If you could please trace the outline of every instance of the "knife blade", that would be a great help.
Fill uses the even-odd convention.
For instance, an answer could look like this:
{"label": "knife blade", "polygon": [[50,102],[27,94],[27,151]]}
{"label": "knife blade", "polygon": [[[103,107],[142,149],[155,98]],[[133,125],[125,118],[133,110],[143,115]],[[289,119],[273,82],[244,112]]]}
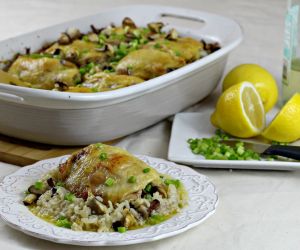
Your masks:
{"label": "knife blade", "polygon": [[249,149],[262,155],[274,155],[281,156],[289,158],[296,160],[300,160],[300,146],[280,145],[269,145],[271,144],[253,142],[237,140],[233,140],[229,139],[231,140],[221,140],[220,142],[232,147],[236,145],[236,143],[243,142],[245,148]]}

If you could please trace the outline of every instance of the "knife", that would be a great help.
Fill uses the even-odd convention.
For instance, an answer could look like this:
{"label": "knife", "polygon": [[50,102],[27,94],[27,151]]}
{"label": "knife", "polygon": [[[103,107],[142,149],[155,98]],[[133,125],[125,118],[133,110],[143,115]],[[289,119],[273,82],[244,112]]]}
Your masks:
{"label": "knife", "polygon": [[300,160],[300,146],[279,145],[272,145],[264,143],[249,142],[236,140],[221,140],[220,142],[232,147],[236,145],[236,143],[243,142],[245,148],[252,150],[262,155],[274,155],[281,156],[289,158],[296,160]]}

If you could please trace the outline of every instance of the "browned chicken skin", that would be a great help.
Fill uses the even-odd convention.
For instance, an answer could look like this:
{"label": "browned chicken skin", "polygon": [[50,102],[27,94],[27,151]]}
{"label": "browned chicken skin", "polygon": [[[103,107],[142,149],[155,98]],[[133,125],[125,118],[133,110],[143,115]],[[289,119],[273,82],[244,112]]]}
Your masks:
{"label": "browned chicken skin", "polygon": [[84,34],[77,28],[69,28],[60,35],[59,40],[33,54],[28,47],[25,55],[12,60],[8,72],[26,83],[21,86],[60,91],[87,93],[107,91],[127,87],[162,75],[179,68],[213,52],[220,48],[219,43],[208,43],[189,37],[181,37],[175,29],[164,30],[164,24],[160,22],[149,22],[146,27],[139,27],[128,17],[124,17],[121,26],[109,25],[100,29],[91,24],[91,31]]}
{"label": "browned chicken skin", "polygon": [[175,56],[169,53],[163,51],[152,49],[140,49],[130,53],[121,60],[117,66],[117,73],[122,74],[126,74],[136,76],[146,80],[162,75],[168,72],[181,67],[186,64],[185,63],[184,59]]}
{"label": "browned chicken skin", "polygon": [[106,54],[97,50],[100,46],[96,43],[88,42],[80,40],[76,40],[71,43],[72,44],[64,45],[60,45],[56,43],[50,47],[45,51],[46,53],[53,54],[57,53],[59,55],[64,59],[68,60],[75,63],[76,65],[83,66],[91,62],[96,63],[101,63],[105,61],[106,59]]}
{"label": "browned chicken skin", "polygon": [[31,83],[33,87],[37,88],[46,89],[52,89],[55,87],[55,83],[59,82],[69,86],[75,85],[76,81],[80,80],[80,75],[77,67],[73,63],[66,61],[53,58],[44,57],[40,58],[32,58],[28,56],[19,56],[14,62],[10,68],[7,72],[23,81]]}
{"label": "browned chicken skin", "polygon": [[200,52],[204,49],[203,47],[203,43],[192,38],[188,37],[181,37],[173,41],[174,40],[170,40],[162,39],[155,41],[151,42],[145,45],[144,48],[154,48],[171,53],[177,56],[182,58],[188,63],[196,60],[200,58],[201,56]]}
{"label": "browned chicken skin", "polygon": [[[104,201],[119,202],[134,196],[138,192],[142,190],[149,183],[157,184],[161,183],[160,177],[157,171],[153,169],[148,173],[144,173],[142,169],[149,168],[144,162],[131,155],[126,151],[119,148],[101,144],[93,144],[72,155],[65,163],[60,165],[58,178],[65,183],[65,187],[78,197],[87,198],[89,192],[96,196],[101,196]],[[131,176],[135,176],[137,182],[133,183],[129,183],[127,179]],[[112,180],[113,184],[108,186],[106,182],[108,179]]]}

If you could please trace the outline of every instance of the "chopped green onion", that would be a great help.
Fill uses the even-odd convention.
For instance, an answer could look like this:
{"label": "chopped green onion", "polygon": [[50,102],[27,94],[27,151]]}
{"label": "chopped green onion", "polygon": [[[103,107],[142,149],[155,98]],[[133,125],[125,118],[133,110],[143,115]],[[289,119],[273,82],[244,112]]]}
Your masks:
{"label": "chopped green onion", "polygon": [[75,198],[75,195],[71,193],[68,193],[64,196],[64,200],[66,200],[70,202],[73,202]]}
{"label": "chopped green onion", "polygon": [[57,182],[55,186],[62,187],[64,186],[63,182],[59,182],[61,181]]}
{"label": "chopped green onion", "polygon": [[161,45],[158,43],[156,43],[153,47],[157,49],[161,48]]}
{"label": "chopped green onion", "polygon": [[284,142],[272,141],[271,144],[274,145],[287,145],[290,143]]}
{"label": "chopped green onion", "polygon": [[105,181],[105,185],[109,187],[113,186],[115,182],[115,180],[111,178],[109,178]]}
{"label": "chopped green onion", "polygon": [[101,34],[98,35],[99,41],[100,42],[102,43],[106,41],[106,36],[105,35],[101,33]]}
{"label": "chopped green onion", "polygon": [[109,159],[108,158],[108,157],[107,153],[103,152],[99,155],[99,159],[102,161]]}
{"label": "chopped green onion", "polygon": [[94,87],[90,89],[92,90],[90,91],[95,92],[99,92],[97,87]]}
{"label": "chopped green onion", "polygon": [[226,134],[220,130],[216,130],[216,135],[210,138],[190,139],[187,141],[191,150],[194,154],[198,154],[203,155],[205,159],[218,160],[260,160],[259,154],[249,149],[246,149],[243,142],[238,142],[233,146],[226,145],[226,144],[221,142],[221,140],[228,140],[230,137]]}
{"label": "chopped green onion", "polygon": [[128,179],[128,183],[136,183],[136,177],[134,176],[130,176]]}
{"label": "chopped green onion", "polygon": [[92,62],[84,66],[79,69],[80,74],[83,75],[90,72],[95,66],[96,65]]}
{"label": "chopped green onion", "polygon": [[179,51],[175,51],[175,55],[177,56],[181,56],[181,53]]}
{"label": "chopped green onion", "polygon": [[153,196],[152,198],[151,194],[147,194],[143,197],[148,200],[152,200]]}
{"label": "chopped green onion", "polygon": [[230,136],[221,130],[219,129],[218,128],[215,132],[216,136],[220,139],[225,140],[227,140],[231,137]]}
{"label": "chopped green onion", "polygon": [[71,223],[68,219],[63,216],[61,216],[55,223],[56,226],[61,227],[68,228],[70,229],[72,224]]}
{"label": "chopped green onion", "polygon": [[144,191],[147,193],[150,193],[152,189],[152,184],[150,183],[148,184],[147,184],[145,188],[144,187]]}
{"label": "chopped green onion", "polygon": [[126,227],[118,227],[117,229],[119,233],[125,233],[127,231]]}
{"label": "chopped green onion", "polygon": [[128,65],[127,68],[127,70],[132,70],[133,69],[133,65]]}
{"label": "chopped green onion", "polygon": [[139,41],[140,44],[145,44],[149,42],[149,40],[144,38],[141,38]]}
{"label": "chopped green onion", "polygon": [[136,49],[138,48],[140,41],[138,40],[134,40],[130,43],[133,48]]}
{"label": "chopped green onion", "polygon": [[80,74],[83,75],[86,73],[86,69],[84,68],[80,68],[79,71]]}
{"label": "chopped green onion", "polygon": [[46,57],[47,58],[53,58],[53,55],[49,54],[42,54],[35,53],[27,55],[29,57],[33,59],[37,59]]}
{"label": "chopped green onion", "polygon": [[73,81],[75,81],[75,85],[80,86],[79,84],[81,83],[81,77],[78,77],[78,78]]}
{"label": "chopped green onion", "polygon": [[157,214],[152,215],[150,218],[149,218],[147,222],[149,223],[147,224],[154,225],[160,223],[166,220],[167,218],[166,216]]}
{"label": "chopped green onion", "polygon": [[103,146],[103,144],[101,143],[97,143],[95,144],[97,148],[101,149]]}
{"label": "chopped green onion", "polygon": [[171,184],[175,186],[177,188],[181,187],[180,186],[180,181],[179,180],[171,179],[167,179],[163,182],[167,185],[170,185]]}
{"label": "chopped green onion", "polygon": [[150,32],[150,29],[145,27],[143,28],[141,28],[141,30],[143,33],[143,34],[147,35],[146,34]]}
{"label": "chopped green onion", "polygon": [[136,29],[134,30],[132,31],[134,32],[132,32],[135,37],[139,38],[141,35],[141,34],[140,30]]}
{"label": "chopped green onion", "polygon": [[143,173],[149,173],[151,169],[149,168],[144,168],[143,171]]}
{"label": "chopped green onion", "polygon": [[37,181],[36,183],[35,181],[34,187],[39,190],[43,189],[44,185],[43,182],[39,181]]}
{"label": "chopped green onion", "polygon": [[84,35],[82,38],[83,41],[88,42],[89,40],[87,35]]}

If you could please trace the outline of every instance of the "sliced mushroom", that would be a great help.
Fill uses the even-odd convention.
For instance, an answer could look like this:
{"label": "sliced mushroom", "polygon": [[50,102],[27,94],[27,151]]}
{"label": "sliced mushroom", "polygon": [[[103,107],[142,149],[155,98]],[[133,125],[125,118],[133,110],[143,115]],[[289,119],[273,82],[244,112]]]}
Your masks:
{"label": "sliced mushroom", "polygon": [[25,54],[28,55],[30,54],[31,48],[29,47],[25,47]]}
{"label": "sliced mushroom", "polygon": [[88,203],[87,206],[91,208],[92,212],[93,212],[98,215],[106,214],[104,213],[107,211],[107,207],[97,200],[96,198],[92,198]]}
{"label": "sliced mushroom", "polygon": [[112,229],[113,227],[114,231],[118,231],[118,227],[122,227],[123,225],[124,224],[120,221],[116,221],[112,223]]}
{"label": "sliced mushroom", "polygon": [[90,25],[92,31],[97,34],[101,31],[94,26],[95,25]]}
{"label": "sliced mushroom", "polygon": [[142,190],[132,193],[128,194],[124,197],[124,200],[130,200],[128,201],[133,200],[138,200],[136,199],[141,198]]}
{"label": "sliced mushroom", "polygon": [[103,52],[108,51],[108,45],[106,44],[100,48],[95,48],[96,51]]}
{"label": "sliced mushroom", "polygon": [[56,186],[55,188],[54,186],[51,190],[52,193],[51,196],[52,197],[56,194],[57,190]]}
{"label": "sliced mushroom", "polygon": [[58,40],[58,43],[61,45],[66,45],[71,43],[72,41],[72,40],[68,34],[64,33],[63,32]]}
{"label": "sliced mushroom", "polygon": [[67,91],[69,88],[69,86],[65,83],[58,81],[55,83],[55,88],[61,91]]}
{"label": "sliced mushroom", "polygon": [[152,34],[148,36],[148,39],[151,40],[155,40],[160,38],[160,34],[155,33],[157,34]]}
{"label": "sliced mushroom", "polygon": [[143,216],[143,218],[147,219],[149,217],[148,208],[144,205],[139,206],[136,210]]}
{"label": "sliced mushroom", "polygon": [[36,194],[33,194],[31,193],[27,195],[26,196],[23,201],[23,204],[26,206],[32,205],[37,199],[38,198]]}
{"label": "sliced mushroom", "polygon": [[135,38],[135,35],[133,33],[129,32],[128,31],[125,35],[125,37],[129,39],[128,41],[129,41],[134,38]]}
{"label": "sliced mushroom", "polygon": [[48,187],[52,187],[51,188],[55,186],[55,184],[53,178],[49,178],[48,180],[47,178],[47,184],[50,186]]}
{"label": "sliced mushroom", "polygon": [[128,27],[133,28],[133,29],[137,28],[137,27],[131,18],[127,17],[125,17],[122,22],[122,26],[123,28]]}
{"label": "sliced mushroom", "polygon": [[93,33],[89,33],[87,36],[89,41],[91,42],[98,43],[99,39],[97,34]]}
{"label": "sliced mushroom", "polygon": [[60,55],[61,51],[61,49],[57,48],[56,48],[53,53],[53,55]]}
{"label": "sliced mushroom", "polygon": [[39,196],[45,193],[47,190],[46,188],[38,189],[33,185],[31,185],[28,189],[28,190],[31,194],[35,194],[35,195]]}
{"label": "sliced mushroom", "polygon": [[72,28],[68,28],[67,32],[66,32],[69,37],[73,40],[77,39],[81,37],[81,33],[80,33],[79,29],[72,27],[74,28],[70,27]]}
{"label": "sliced mushroom", "polygon": [[129,228],[137,225],[137,222],[135,218],[131,213],[129,210],[128,211],[124,219],[124,226],[127,228]]}
{"label": "sliced mushroom", "polygon": [[215,52],[215,51],[220,49],[221,48],[219,43],[215,42],[216,43],[205,44],[205,49],[211,53]]}
{"label": "sliced mushroom", "polygon": [[166,39],[171,40],[177,40],[179,35],[178,36],[178,32],[174,29],[171,29],[168,34],[167,33]]}
{"label": "sliced mushroom", "polygon": [[160,193],[163,198],[167,198],[167,191],[165,186],[164,185],[160,185],[158,186],[157,187],[157,191]]}
{"label": "sliced mushroom", "polygon": [[112,54],[116,51],[115,50],[114,47],[110,44],[107,44],[107,51]]}
{"label": "sliced mushroom", "polygon": [[160,33],[160,32],[164,25],[162,22],[154,22],[150,23],[147,25],[151,32],[152,31],[154,33]]}
{"label": "sliced mushroom", "polygon": [[158,209],[160,205],[160,201],[156,199],[155,198],[152,202],[151,200],[150,207],[148,209],[148,213],[150,216],[152,212]]}

